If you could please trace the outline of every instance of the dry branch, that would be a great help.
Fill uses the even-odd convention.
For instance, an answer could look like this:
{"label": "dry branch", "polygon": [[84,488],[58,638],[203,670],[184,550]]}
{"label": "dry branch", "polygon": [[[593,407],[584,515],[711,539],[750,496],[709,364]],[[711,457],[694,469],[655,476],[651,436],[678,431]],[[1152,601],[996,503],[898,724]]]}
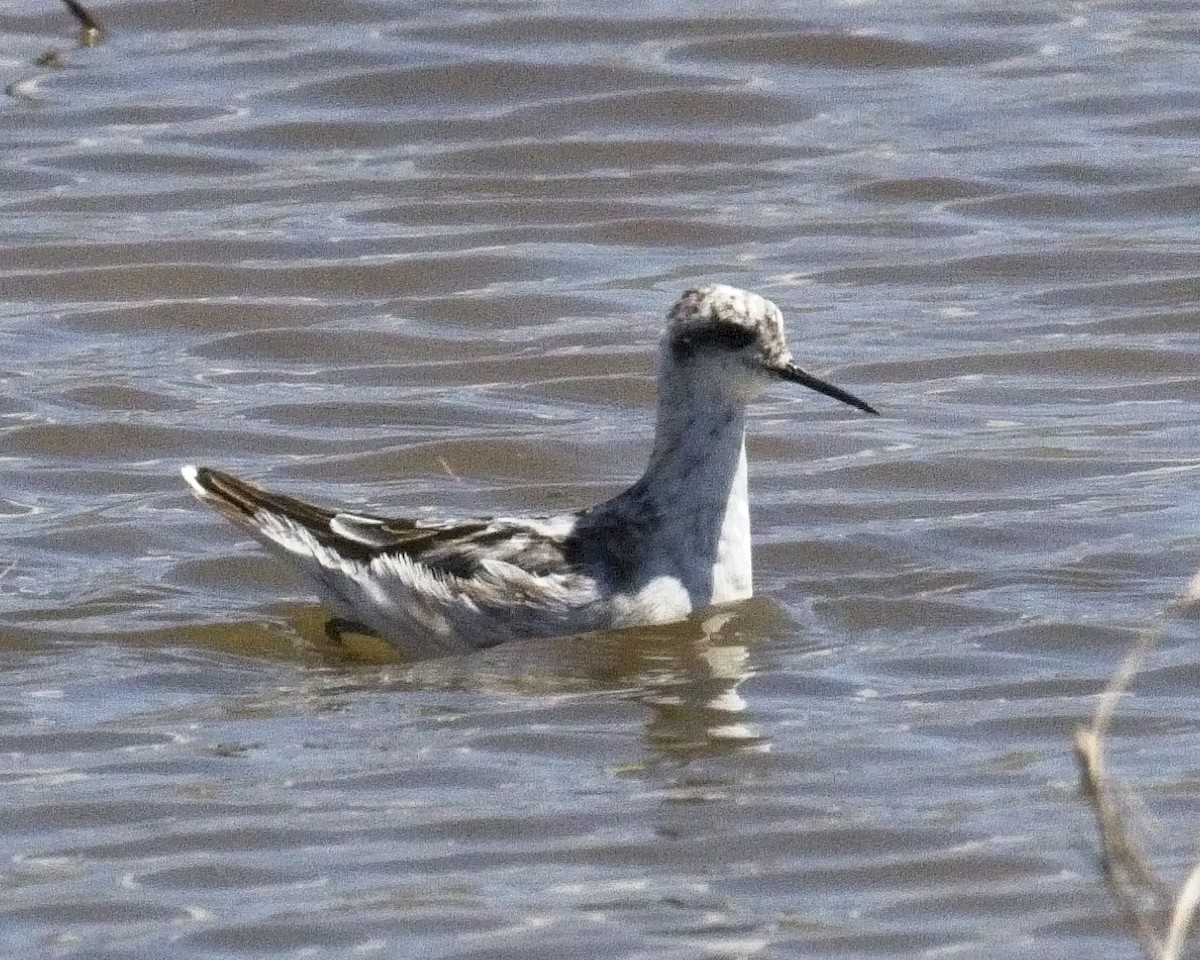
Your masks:
{"label": "dry branch", "polygon": [[[1106,772],[1104,743],[1120,696],[1128,689],[1150,650],[1161,638],[1166,627],[1162,617],[1142,631],[1135,646],[1125,658],[1101,696],[1091,724],[1076,730],[1073,747],[1080,766],[1083,791],[1095,814],[1105,870],[1118,901],[1130,921],[1147,956],[1154,960],[1178,960],[1200,900],[1200,862],[1195,866],[1176,895],[1159,876],[1133,828],[1129,807],[1117,782]],[[1200,574],[1196,576],[1180,599],[1187,604],[1200,602]]]}

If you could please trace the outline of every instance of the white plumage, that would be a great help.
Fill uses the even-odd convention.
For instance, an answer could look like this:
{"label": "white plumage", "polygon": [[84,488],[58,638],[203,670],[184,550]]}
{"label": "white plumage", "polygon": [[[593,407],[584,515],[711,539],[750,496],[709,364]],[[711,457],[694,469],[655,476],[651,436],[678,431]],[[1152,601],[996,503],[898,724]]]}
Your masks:
{"label": "white plumage", "polygon": [[339,617],[367,627],[410,655],[427,656],[477,649],[520,637],[542,637],[679,620],[701,607],[748,598],[752,593],[751,544],[744,435],[746,405],[772,379],[798,383],[871,413],[877,412],[860,399],[796,367],[786,346],[779,308],[760,296],[721,284],[687,291],[670,310],[660,352],[655,440],[646,471],[628,490],[593,508],[554,517],[477,519],[436,524],[330,510],[264,490],[220,471],[190,465],[181,472],[199,498],[225,513],[312,577],[322,598]]}

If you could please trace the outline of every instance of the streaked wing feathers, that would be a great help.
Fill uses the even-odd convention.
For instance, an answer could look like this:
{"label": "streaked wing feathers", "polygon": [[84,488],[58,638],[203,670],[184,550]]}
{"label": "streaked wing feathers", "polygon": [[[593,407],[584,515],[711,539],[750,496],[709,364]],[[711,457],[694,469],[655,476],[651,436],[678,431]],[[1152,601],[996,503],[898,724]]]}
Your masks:
{"label": "streaked wing feathers", "polygon": [[524,522],[484,519],[444,523],[428,523],[405,518],[391,519],[329,510],[288,496],[268,491],[221,471],[199,467],[188,478],[199,494],[236,520],[253,530],[261,526],[258,516],[263,512],[283,517],[308,531],[321,545],[346,559],[366,563],[387,555],[402,555],[437,572],[463,578],[474,576],[485,561],[498,561],[517,565],[532,574],[567,573],[573,569],[566,559],[563,539]]}

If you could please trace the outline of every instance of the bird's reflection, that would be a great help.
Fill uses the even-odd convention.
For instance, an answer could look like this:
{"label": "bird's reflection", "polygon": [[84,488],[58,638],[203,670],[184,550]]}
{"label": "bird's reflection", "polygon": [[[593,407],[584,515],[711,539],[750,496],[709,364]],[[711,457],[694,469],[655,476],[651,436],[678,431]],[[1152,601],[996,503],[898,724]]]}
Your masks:
{"label": "bird's reflection", "polygon": [[649,660],[643,673],[641,700],[652,709],[646,728],[646,742],[656,750],[667,754],[680,755],[752,747],[767,749],[769,745],[747,716],[747,702],[737,688],[751,676],[750,654],[737,627],[737,616],[730,612],[720,612],[707,617],[692,626],[698,628],[689,636],[678,637],[668,650]]}
{"label": "bird's reflection", "polygon": [[[595,697],[611,702],[614,697],[645,705],[644,744],[652,759],[677,760],[732,751],[769,751],[770,743],[753,720],[753,711],[739,687],[754,674],[755,651],[786,622],[786,614],[767,600],[752,600],[673,624],[542,641],[515,642],[470,655],[409,663],[401,662],[383,642],[342,632],[332,639],[326,638],[320,609],[290,605],[277,611],[291,626],[302,649],[292,649],[307,665],[304,682],[284,693],[293,709],[306,698],[317,711],[344,709],[357,693],[383,690],[481,694],[505,698],[535,698],[540,706],[550,706],[555,700],[580,702]],[[246,648],[244,629],[231,638],[209,637],[206,646]],[[207,628],[215,634],[232,628]]]}
{"label": "bird's reflection", "polygon": [[[769,750],[769,743],[755,724],[740,687],[753,673],[751,652],[755,641],[779,626],[784,614],[768,601],[750,601],[730,608],[711,610],[686,621],[662,626],[504,645],[478,654],[384,667],[372,680],[402,687],[483,692],[496,694],[577,697],[599,694],[640,701],[649,708],[645,729],[646,745],[657,755],[676,757],[733,750]],[[343,673],[343,692],[359,684]]]}

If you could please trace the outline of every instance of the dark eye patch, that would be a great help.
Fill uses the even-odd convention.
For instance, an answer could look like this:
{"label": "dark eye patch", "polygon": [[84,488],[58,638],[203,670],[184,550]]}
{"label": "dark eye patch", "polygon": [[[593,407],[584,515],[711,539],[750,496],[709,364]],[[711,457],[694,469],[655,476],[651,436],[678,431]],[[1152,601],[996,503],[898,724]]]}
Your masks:
{"label": "dark eye patch", "polygon": [[677,356],[689,355],[703,349],[735,351],[745,348],[757,340],[756,331],[737,324],[727,323],[716,323],[699,329],[690,331],[677,337],[672,346]]}

